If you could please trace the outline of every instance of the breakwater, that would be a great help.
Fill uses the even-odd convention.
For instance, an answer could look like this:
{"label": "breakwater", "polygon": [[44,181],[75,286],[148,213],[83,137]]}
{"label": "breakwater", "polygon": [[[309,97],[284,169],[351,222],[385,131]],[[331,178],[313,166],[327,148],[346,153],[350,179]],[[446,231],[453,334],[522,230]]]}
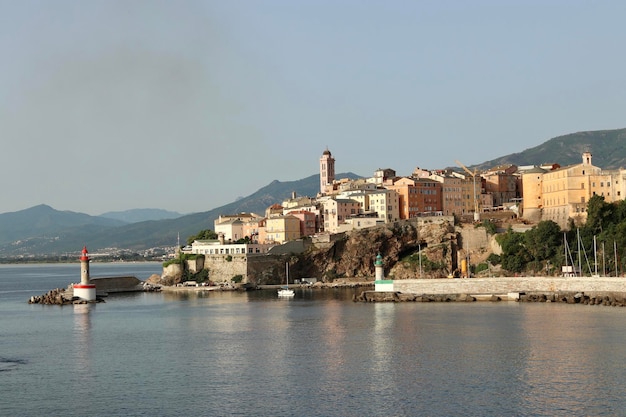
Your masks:
{"label": "breakwater", "polygon": [[563,292],[579,292],[590,293],[603,292],[626,293],[626,278],[620,277],[490,277],[486,278],[456,279],[421,279],[393,280],[393,291],[417,294],[472,294],[483,295],[517,293],[548,292],[552,293]]}
{"label": "breakwater", "polygon": [[620,277],[495,277],[491,278],[453,279],[427,279],[393,280],[393,290],[387,291],[366,291],[354,298],[355,301],[376,302],[391,302],[414,301],[422,302],[443,301],[475,301],[479,300],[496,301],[505,300],[551,302],[612,305],[620,306],[626,305],[626,278]]}

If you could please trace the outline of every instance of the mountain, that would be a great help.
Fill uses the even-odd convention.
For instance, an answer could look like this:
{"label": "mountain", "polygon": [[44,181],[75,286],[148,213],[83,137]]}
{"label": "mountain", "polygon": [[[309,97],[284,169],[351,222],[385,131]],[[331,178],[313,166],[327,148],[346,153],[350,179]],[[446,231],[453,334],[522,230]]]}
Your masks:
{"label": "mountain", "polygon": [[[301,196],[315,196],[319,189],[319,175],[313,175],[300,180],[285,182],[275,181],[248,196],[231,203],[206,212],[196,213],[170,219],[143,221],[129,224],[117,219],[71,212],[60,212],[44,204],[17,212],[0,214],[0,256],[5,257],[27,254],[58,254],[66,252],[75,252],[87,244],[91,252],[105,248],[123,248],[137,251],[154,247],[176,246],[179,234],[183,244],[189,236],[197,234],[201,230],[214,228],[214,221],[219,215],[246,212],[254,212],[262,215],[267,207],[290,197],[294,192]],[[360,178],[356,173],[337,174],[337,178]]]}
{"label": "mountain", "polygon": [[513,164],[519,166],[557,163],[562,166],[582,163],[581,155],[586,150],[590,150],[593,156],[592,164],[603,169],[617,169],[626,166],[626,129],[617,129],[615,130],[607,130],[579,132],[553,138],[535,147],[527,149],[522,152],[508,155],[473,166],[476,170],[486,169],[505,164]]}
{"label": "mountain", "polygon": [[102,218],[85,214],[68,211],[58,211],[47,205],[42,204],[20,211],[0,214],[0,244],[11,242],[20,239],[45,236],[55,236],[61,233],[65,233],[69,230],[84,228],[91,228],[95,230],[103,230],[124,225],[125,223],[119,220]]}
{"label": "mountain", "polygon": [[126,223],[135,223],[145,221],[154,220],[175,219],[184,215],[176,212],[159,209],[155,209],[135,209],[120,211],[107,212],[100,215],[100,217],[111,219],[119,220]]}
{"label": "mountain", "polygon": [[[267,207],[287,199],[294,192],[301,196],[315,196],[319,189],[319,175],[314,175],[300,180],[285,182],[275,181],[248,196],[226,205],[204,212],[163,219],[141,217],[165,212],[142,213],[131,210],[117,214],[105,213],[110,216],[93,216],[67,211],[60,212],[44,204],[17,212],[0,214],[0,258],[24,254],[55,254],[78,251],[85,244],[93,251],[106,248],[122,248],[137,251],[154,247],[170,247],[176,245],[179,235],[182,243],[189,237],[204,229],[213,229],[214,221],[219,215],[246,212],[254,212],[262,215]],[[593,155],[593,165],[606,169],[626,168],[626,129],[577,132],[553,138],[538,146],[476,165],[472,168],[483,169],[505,164],[526,165],[540,165],[546,163],[557,163],[563,166],[580,163],[583,151],[590,150]],[[335,176],[339,178],[359,178],[356,174],[348,173]]]}

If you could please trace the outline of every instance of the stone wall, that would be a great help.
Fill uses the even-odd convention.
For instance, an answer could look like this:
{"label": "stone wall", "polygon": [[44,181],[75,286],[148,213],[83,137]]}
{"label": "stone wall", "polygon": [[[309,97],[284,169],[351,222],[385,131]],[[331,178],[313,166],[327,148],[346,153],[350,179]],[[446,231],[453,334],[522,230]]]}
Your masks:
{"label": "stone wall", "polygon": [[170,277],[176,280],[180,280],[182,276],[183,269],[181,264],[177,264],[175,263],[167,266],[163,268],[162,276],[165,277]]}
{"label": "stone wall", "polygon": [[[255,284],[283,284],[285,281],[286,270],[285,263],[289,257],[285,256],[256,256],[248,258],[247,282]],[[290,282],[292,283],[296,275],[292,272],[290,278]]]}
{"label": "stone wall", "polygon": [[229,258],[222,255],[205,255],[204,264],[204,268],[209,269],[209,279],[213,282],[230,282],[233,277],[240,275],[244,278],[242,282],[246,283],[247,269],[247,262],[250,257],[244,256],[233,256]]}
{"label": "stone wall", "polygon": [[489,237],[484,227],[475,227],[472,225],[467,226],[463,227],[457,227],[457,231],[461,236],[459,244],[459,249],[469,250],[473,252],[479,249],[489,247]]}
{"label": "stone wall", "polygon": [[197,258],[185,261],[187,262],[187,267],[190,272],[195,274],[202,270],[204,267],[204,256],[198,256]]}
{"label": "stone wall", "polygon": [[494,278],[447,279],[420,279],[398,280],[394,281],[394,290],[405,293],[424,294],[503,294],[521,292],[583,292],[587,293],[600,292],[626,292],[626,279],[619,277],[570,277],[566,278],[560,277],[496,277]]}
{"label": "stone wall", "polygon": [[143,290],[142,284],[144,283],[134,276],[122,276],[118,277],[103,277],[90,279],[90,282],[96,285],[96,291],[101,292],[111,293],[118,292],[129,292]]}

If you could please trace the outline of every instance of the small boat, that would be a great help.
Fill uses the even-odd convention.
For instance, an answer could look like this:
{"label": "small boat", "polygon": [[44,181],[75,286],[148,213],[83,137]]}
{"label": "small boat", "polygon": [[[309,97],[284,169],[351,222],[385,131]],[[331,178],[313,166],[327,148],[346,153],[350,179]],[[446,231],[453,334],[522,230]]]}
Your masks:
{"label": "small boat", "polygon": [[295,296],[295,292],[292,290],[288,288],[289,276],[289,265],[290,264],[286,263],[286,285],[279,289],[278,292],[278,296],[281,297],[291,297]]}

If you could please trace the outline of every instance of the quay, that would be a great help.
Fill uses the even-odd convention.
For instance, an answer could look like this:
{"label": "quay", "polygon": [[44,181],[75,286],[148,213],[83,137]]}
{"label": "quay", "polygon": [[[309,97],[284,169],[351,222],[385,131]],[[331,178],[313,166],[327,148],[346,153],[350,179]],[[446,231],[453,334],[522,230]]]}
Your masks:
{"label": "quay", "polygon": [[626,305],[626,278],[622,277],[493,277],[489,278],[448,279],[428,279],[384,280],[382,285],[374,291],[367,291],[354,298],[355,301],[394,301],[472,301],[485,300],[498,301],[503,300],[526,301],[562,301],[570,303],[598,304],[611,305]]}
{"label": "quay", "polygon": [[481,295],[537,292],[577,292],[592,293],[601,292],[626,293],[626,278],[622,277],[484,277],[482,278],[458,278],[393,280],[393,286],[392,291],[397,292],[419,294],[456,294],[460,293]]}

